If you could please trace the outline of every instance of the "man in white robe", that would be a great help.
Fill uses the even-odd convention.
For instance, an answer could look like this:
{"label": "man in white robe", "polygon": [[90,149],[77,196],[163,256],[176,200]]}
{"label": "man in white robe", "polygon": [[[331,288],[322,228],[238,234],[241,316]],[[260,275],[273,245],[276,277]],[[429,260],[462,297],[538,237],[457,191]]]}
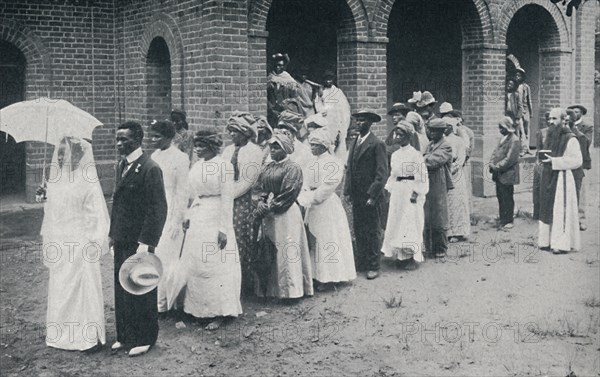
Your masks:
{"label": "man in white robe", "polygon": [[566,253],[572,250],[579,250],[580,242],[578,208],[575,183],[572,170],[582,166],[582,158],[579,143],[571,132],[567,122],[567,114],[565,110],[560,108],[555,108],[550,111],[549,120],[551,125],[544,146],[544,150],[550,150],[548,157],[541,160],[544,164],[541,178],[540,199],[540,215],[538,241],[538,245],[542,250],[551,251],[556,254]]}

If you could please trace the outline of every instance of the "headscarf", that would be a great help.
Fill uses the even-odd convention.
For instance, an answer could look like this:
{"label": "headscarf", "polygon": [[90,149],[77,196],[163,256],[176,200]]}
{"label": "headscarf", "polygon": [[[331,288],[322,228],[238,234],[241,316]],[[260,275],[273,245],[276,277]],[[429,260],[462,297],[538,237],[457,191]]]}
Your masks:
{"label": "headscarf", "polygon": [[217,154],[220,150],[220,148],[223,144],[222,138],[219,134],[216,128],[212,126],[200,126],[194,137],[194,142],[200,142],[206,145],[210,149]]}
{"label": "headscarf", "polygon": [[424,133],[424,122],[422,118],[418,113],[414,111],[409,111],[406,116],[405,121],[412,125],[415,131],[419,133]]}
{"label": "headscarf", "polygon": [[334,141],[331,136],[331,132],[324,128],[318,128],[313,131],[309,134],[308,139],[309,143],[314,144],[319,144],[324,146],[329,149],[331,145],[333,145]]}
{"label": "headscarf", "polygon": [[248,112],[238,111],[234,111],[231,116],[228,120],[227,126],[227,130],[236,130],[243,134],[247,139],[251,139],[255,137],[258,133],[255,124],[256,118]]}
{"label": "headscarf", "polygon": [[415,131],[413,125],[405,120],[401,120],[396,126],[395,129],[409,134],[413,134]]}
{"label": "headscarf", "polygon": [[294,146],[293,137],[288,130],[284,129],[275,129],[273,133],[272,138],[269,140],[269,144],[276,143],[280,145],[280,146],[288,155],[294,153]]}
{"label": "headscarf", "polygon": [[299,132],[303,125],[304,118],[301,114],[293,112],[289,110],[285,110],[280,113],[277,124],[279,128],[280,127],[286,128],[295,134]]}
{"label": "headscarf", "polygon": [[304,121],[304,124],[307,128],[311,126],[316,128],[320,128],[327,127],[329,124],[328,120],[321,113],[317,113],[307,117]]}

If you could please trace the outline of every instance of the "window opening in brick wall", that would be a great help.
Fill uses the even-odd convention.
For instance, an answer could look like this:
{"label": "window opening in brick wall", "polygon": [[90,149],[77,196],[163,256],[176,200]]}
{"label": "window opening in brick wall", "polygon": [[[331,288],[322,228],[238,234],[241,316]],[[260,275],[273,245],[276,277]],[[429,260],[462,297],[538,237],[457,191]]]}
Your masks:
{"label": "window opening in brick wall", "polygon": [[155,37],[150,44],[146,60],[146,85],[147,89],[146,106],[146,113],[148,117],[146,124],[144,125],[146,137],[144,141],[144,149],[151,149],[148,136],[147,127],[148,122],[153,119],[165,119],[169,118],[172,107],[171,96],[171,61],[169,49],[165,41],[162,37]]}
{"label": "window opening in brick wall", "polygon": [[[14,45],[5,41],[0,41],[0,108],[3,108],[14,103],[24,101],[25,83],[26,59],[22,52]],[[3,132],[0,132],[0,195],[5,201],[9,195],[11,196],[22,196],[25,192],[25,142],[17,143],[12,137]]]}

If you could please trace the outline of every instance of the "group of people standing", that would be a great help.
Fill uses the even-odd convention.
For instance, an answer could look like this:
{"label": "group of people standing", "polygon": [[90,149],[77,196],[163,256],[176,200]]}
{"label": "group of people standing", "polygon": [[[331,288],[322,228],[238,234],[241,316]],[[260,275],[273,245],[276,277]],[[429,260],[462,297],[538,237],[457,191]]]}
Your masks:
{"label": "group of people standing", "polygon": [[[245,111],[234,111],[224,126],[233,143],[224,147],[222,132],[211,126],[200,126],[190,132],[184,111],[174,110],[169,120],[154,120],[147,126],[154,153],[143,152],[144,129],[137,121],[120,124],[116,134],[116,147],[122,159],[116,168],[116,183],[110,220],[95,171],[90,143],[66,136],[54,153],[59,172],[76,178],[49,183],[42,232],[45,245],[58,245],[58,257],[44,262],[50,267],[48,322],[56,324],[58,333],[45,339],[50,347],[93,351],[105,343],[103,300],[98,258],[110,248],[114,254],[117,341],[111,347],[116,352],[124,348],[130,356],[145,354],[157,341],[159,318],[175,308],[207,322],[206,330],[218,329],[224,320],[242,314],[241,294],[287,300],[310,296],[337,283],[352,281],[363,270],[368,280],[378,278],[382,254],[397,261],[398,266],[411,271],[427,258],[445,258],[449,242],[457,242],[471,235],[471,174],[468,162],[473,148],[473,132],[464,125],[461,112],[445,101],[439,106],[430,91],[416,92],[405,103],[395,103],[388,112],[395,126],[383,142],[370,129],[382,118],[369,108],[352,113],[342,91],[333,84],[334,75],[327,75],[324,87],[302,78],[299,83],[286,72],[287,56],[276,54],[274,71],[268,76],[268,116],[257,116]],[[550,151],[541,162],[539,193],[540,247],[564,250],[579,248],[578,229],[574,227],[578,176],[570,172],[581,166],[581,142],[576,129],[577,120],[558,108],[550,111],[548,132],[544,133],[543,148]],[[500,224],[506,228],[512,227],[514,184],[518,184],[518,156],[521,150],[513,120],[508,116],[498,123],[503,137],[490,162],[500,204]],[[149,254],[159,257],[164,277],[155,290],[134,292],[121,286],[119,272],[131,257]],[[347,214],[339,194],[343,192],[352,214]],[[90,245],[94,245],[96,260],[89,260]],[[70,253],[59,252],[68,243]]]}

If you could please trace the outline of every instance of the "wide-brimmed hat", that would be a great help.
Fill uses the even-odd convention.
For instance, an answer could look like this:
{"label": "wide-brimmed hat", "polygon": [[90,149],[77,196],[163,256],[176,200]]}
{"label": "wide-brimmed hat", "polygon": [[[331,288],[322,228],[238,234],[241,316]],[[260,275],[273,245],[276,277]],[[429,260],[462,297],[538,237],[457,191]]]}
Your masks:
{"label": "wide-brimmed hat", "polygon": [[522,73],[524,74],[527,72],[521,67],[517,67],[516,70],[517,71]]}
{"label": "wide-brimmed hat", "polygon": [[290,59],[287,53],[283,54],[284,53],[276,53],[271,56],[273,62],[282,61],[287,65],[290,61]]}
{"label": "wide-brimmed hat", "polygon": [[396,103],[394,103],[390,109],[387,114],[391,115],[397,112],[403,113],[407,113],[410,111],[412,111],[412,107],[404,103],[400,102]]}
{"label": "wide-brimmed hat", "polygon": [[381,117],[375,113],[376,112],[370,109],[360,109],[360,110],[352,114],[352,117],[363,117],[374,123],[381,121]]}
{"label": "wide-brimmed hat", "polygon": [[568,109],[572,109],[579,108],[582,113],[582,115],[586,115],[587,113],[587,108],[580,104],[576,104],[568,107]]}
{"label": "wide-brimmed hat", "polygon": [[429,129],[446,130],[448,126],[447,122],[443,119],[439,118],[433,118],[427,122],[427,126]]}
{"label": "wide-brimmed hat", "polygon": [[516,131],[514,127],[514,123],[512,119],[510,117],[506,116],[507,117],[502,118],[498,123],[499,126],[505,129],[509,132],[513,133]]}
{"label": "wide-brimmed hat", "polygon": [[154,253],[142,252],[133,255],[127,259],[123,263],[119,271],[119,281],[124,290],[134,295],[142,295],[151,291],[158,286],[163,274],[163,269],[161,261]]}
{"label": "wide-brimmed hat", "polygon": [[428,91],[424,91],[421,95],[419,99],[417,100],[416,105],[419,108],[426,107],[426,106],[435,104],[437,102],[432,94]]}

